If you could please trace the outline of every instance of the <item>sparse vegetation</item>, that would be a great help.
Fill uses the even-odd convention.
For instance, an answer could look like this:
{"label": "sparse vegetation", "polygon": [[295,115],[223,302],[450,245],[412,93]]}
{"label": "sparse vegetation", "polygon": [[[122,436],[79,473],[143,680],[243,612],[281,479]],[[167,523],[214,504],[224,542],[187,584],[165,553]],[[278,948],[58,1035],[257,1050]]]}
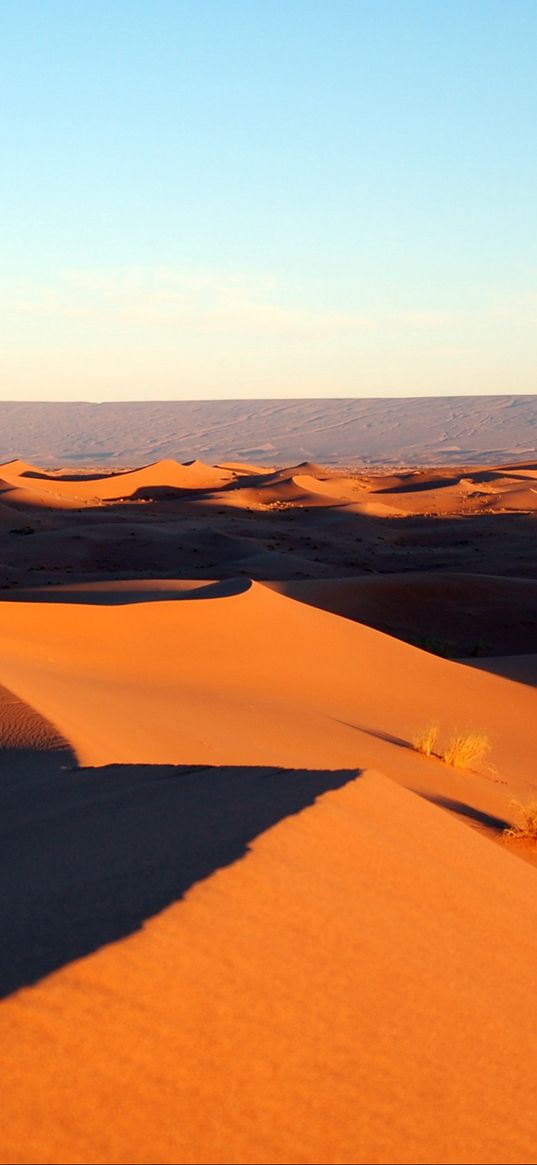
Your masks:
{"label": "sparse vegetation", "polygon": [[439,731],[437,723],[433,723],[413,736],[412,744],[414,749],[421,754],[428,757],[435,756],[452,767],[464,770],[470,769],[484,759],[490,751],[490,744],[488,736],[482,732],[458,732],[452,736],[444,747],[439,746]]}
{"label": "sparse vegetation", "polygon": [[469,769],[486,757],[490,751],[490,743],[486,734],[479,732],[460,732],[451,737],[441,754],[441,758],[450,766],[460,769]]}
{"label": "sparse vegetation", "polygon": [[537,842],[537,802],[533,802],[526,806],[516,803],[520,818],[519,822],[505,830],[505,836],[516,840]]}
{"label": "sparse vegetation", "polygon": [[438,739],[438,725],[432,724],[414,736],[412,741],[414,749],[423,755],[428,756],[436,755],[435,745]]}

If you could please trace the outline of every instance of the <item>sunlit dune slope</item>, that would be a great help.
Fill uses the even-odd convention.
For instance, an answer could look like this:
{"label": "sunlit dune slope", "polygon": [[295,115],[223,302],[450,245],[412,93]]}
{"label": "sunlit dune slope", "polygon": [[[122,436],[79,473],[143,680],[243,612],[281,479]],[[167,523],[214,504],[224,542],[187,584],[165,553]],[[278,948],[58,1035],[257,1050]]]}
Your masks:
{"label": "sunlit dune slope", "polygon": [[495,502],[496,506],[503,509],[517,511],[521,510],[525,511],[537,509],[537,482],[534,488],[511,489],[504,492],[500,492],[496,495]]}
{"label": "sunlit dune slope", "polygon": [[328,469],[309,461],[283,468],[271,469],[233,462],[212,466],[196,460],[182,464],[172,459],[164,459],[138,468],[106,473],[101,471],[53,472],[38,469],[19,459],[0,465],[0,497],[3,504],[54,509],[82,508],[94,505],[163,499],[192,494],[205,494],[210,502],[222,500],[228,506],[249,508],[283,506],[307,507],[342,506],[373,516],[386,517],[430,515],[447,516],[516,511],[528,513],[537,507],[537,477],[530,465],[470,469],[410,470],[399,473],[361,470],[352,472]]}
{"label": "sunlit dune slope", "polygon": [[182,465],[172,460],[163,460],[134,470],[104,475],[64,474],[54,474],[33,468],[18,460],[0,466],[0,474],[8,485],[22,489],[25,494],[34,494],[36,499],[43,498],[50,504],[66,505],[134,498],[142,498],[147,490],[160,489],[164,490],[205,489],[222,487],[234,478],[231,471],[215,468],[196,461]]}
{"label": "sunlit dune slope", "polygon": [[[323,767],[372,764],[414,784],[454,790],[459,779],[436,761],[426,762],[406,746],[414,732],[435,719],[444,735],[460,726],[488,731],[493,747],[493,762],[502,778],[535,782],[532,740],[537,694],[531,689],[425,653],[370,628],[292,600],[261,585],[241,582],[236,593],[211,598],[114,606],[24,602],[0,604],[0,681],[49,718],[72,744],[83,764],[152,763],[252,764]],[[481,781],[490,793],[499,788],[491,779]]]}
{"label": "sunlit dune slope", "polygon": [[[317,507],[347,502],[344,491],[335,490],[333,494],[321,492],[321,482],[309,477],[286,477],[282,479],[272,480],[271,474],[266,482],[262,477],[256,484],[235,489],[225,495],[226,505],[252,507],[276,507],[280,505],[288,507]],[[223,499],[220,494],[214,494],[211,498],[221,503]]]}
{"label": "sunlit dune slope", "polygon": [[536,872],[422,800],[376,775],[365,775],[258,838],[247,857],[205,881],[135,935],[67,968],[3,1004],[3,1085],[2,1156],[11,1162],[254,1162],[505,1163],[537,1162],[533,1111],[537,1065],[533,971],[537,955]]}
{"label": "sunlit dune slope", "polygon": [[10,460],[0,464],[0,473],[8,480],[15,480],[26,474],[34,474],[44,472],[20,458],[14,458]]}

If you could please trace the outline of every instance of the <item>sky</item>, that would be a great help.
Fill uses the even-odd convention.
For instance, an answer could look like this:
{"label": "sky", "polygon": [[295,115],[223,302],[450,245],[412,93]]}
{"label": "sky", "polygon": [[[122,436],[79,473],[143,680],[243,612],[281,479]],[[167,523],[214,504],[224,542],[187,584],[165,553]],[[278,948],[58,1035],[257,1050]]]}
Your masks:
{"label": "sky", "polygon": [[534,0],[223,0],[0,0],[0,400],[99,400],[520,393],[537,391],[537,5]]}

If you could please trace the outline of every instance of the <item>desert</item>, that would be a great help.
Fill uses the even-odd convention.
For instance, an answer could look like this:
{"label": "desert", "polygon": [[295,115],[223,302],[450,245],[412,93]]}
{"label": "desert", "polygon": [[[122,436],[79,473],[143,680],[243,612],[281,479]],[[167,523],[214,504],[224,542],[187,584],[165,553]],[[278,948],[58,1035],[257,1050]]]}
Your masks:
{"label": "desert", "polygon": [[210,399],[125,400],[38,399],[0,400],[0,461],[14,460],[23,449],[28,460],[47,468],[92,465],[106,470],[143,465],[170,458],[183,463],[196,458],[213,465],[228,460],[257,467],[275,463],[280,466],[308,461],[338,468],[358,463],[370,467],[485,465],[523,461],[537,457],[537,398],[534,389],[521,393],[508,392],[453,395],[399,395],[294,397],[221,399],[220,392]]}
{"label": "desert", "polygon": [[[40,465],[18,457],[0,464],[0,714],[3,894],[1,959],[3,1076],[2,1160],[12,1162],[536,1162],[534,1108],[537,1059],[534,969],[537,952],[536,846],[509,833],[537,799],[534,755],[537,661],[537,569],[534,550],[537,460],[512,458],[494,462],[406,466],[293,462],[163,458],[143,465]],[[488,747],[464,766],[446,762],[450,739],[475,733]],[[420,743],[433,728],[431,753]]]}
{"label": "desert", "polygon": [[537,3],[499,0],[118,0],[9,0],[1,5],[0,553],[0,1165],[537,1165],[537,606],[536,83]]}

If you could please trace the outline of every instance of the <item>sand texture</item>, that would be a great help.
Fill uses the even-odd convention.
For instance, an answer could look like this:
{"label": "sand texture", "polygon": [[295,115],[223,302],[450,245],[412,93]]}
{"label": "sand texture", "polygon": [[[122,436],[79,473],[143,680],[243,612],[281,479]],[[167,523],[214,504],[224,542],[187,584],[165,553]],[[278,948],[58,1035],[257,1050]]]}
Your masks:
{"label": "sand texture", "polygon": [[483,395],[447,397],[238,400],[82,403],[0,402],[0,460],[16,457],[23,448],[30,459],[41,465],[90,465],[129,466],[169,458],[185,461],[199,457],[208,462],[244,462],[259,465],[305,460],[335,465],[368,464],[387,465],[494,464],[502,460],[518,461],[537,456],[537,395]]}
{"label": "sand texture", "polygon": [[[272,1163],[535,1163],[537,872],[535,849],[503,837],[522,805],[537,800],[535,764],[537,581],[534,542],[537,461],[432,470],[329,469],[313,462],[238,464],[232,453],[218,465],[160,460],[109,474],[97,466],[54,471],[16,458],[0,466],[0,787],[3,840],[0,969],[3,1106],[0,1157],[2,1163]],[[489,737],[490,753],[463,772],[414,750],[413,737],[434,721],[442,745],[457,731],[479,730]]]}

